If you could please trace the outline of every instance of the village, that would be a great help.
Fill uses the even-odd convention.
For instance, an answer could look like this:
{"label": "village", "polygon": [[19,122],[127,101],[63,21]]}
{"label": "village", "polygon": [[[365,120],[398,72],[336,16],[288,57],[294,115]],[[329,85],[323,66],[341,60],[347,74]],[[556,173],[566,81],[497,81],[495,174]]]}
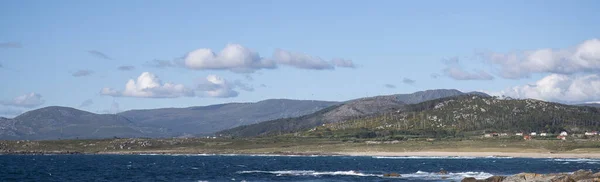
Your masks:
{"label": "village", "polygon": [[516,136],[521,137],[525,140],[531,140],[536,138],[536,137],[545,139],[554,138],[561,140],[567,140],[568,137],[574,138],[583,139],[591,137],[599,136],[599,135],[598,131],[589,131],[582,134],[581,133],[575,134],[570,134],[566,131],[562,131],[559,135],[549,133],[541,132],[540,133],[536,132],[525,133],[523,132],[514,133],[514,135],[510,135],[509,133],[495,133],[497,132],[490,133],[486,133],[482,136],[485,138],[506,137]]}

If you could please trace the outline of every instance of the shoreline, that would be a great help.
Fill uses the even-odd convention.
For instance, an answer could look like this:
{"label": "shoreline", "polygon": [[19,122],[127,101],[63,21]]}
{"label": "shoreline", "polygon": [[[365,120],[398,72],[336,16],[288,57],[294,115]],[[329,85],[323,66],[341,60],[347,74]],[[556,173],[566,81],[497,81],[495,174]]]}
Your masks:
{"label": "shoreline", "polygon": [[311,152],[289,153],[285,152],[267,153],[202,153],[190,152],[172,151],[158,150],[156,151],[118,151],[96,152],[92,153],[88,152],[51,151],[24,151],[0,152],[0,155],[185,155],[208,156],[294,156],[298,157],[307,156],[345,156],[368,157],[417,157],[448,158],[504,158],[546,158],[567,159],[571,158],[578,159],[600,159],[600,153],[552,153],[512,152],[449,152],[431,151],[409,152],[335,152],[329,153]]}

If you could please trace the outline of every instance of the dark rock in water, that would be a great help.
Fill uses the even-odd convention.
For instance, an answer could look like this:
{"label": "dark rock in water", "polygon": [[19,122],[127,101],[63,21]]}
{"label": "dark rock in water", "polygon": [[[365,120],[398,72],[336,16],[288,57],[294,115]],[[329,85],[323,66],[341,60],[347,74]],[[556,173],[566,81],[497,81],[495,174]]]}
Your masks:
{"label": "dark rock in water", "polygon": [[476,181],[478,180],[473,177],[467,177],[462,180],[460,181],[463,182],[478,182]]}
{"label": "dark rock in water", "polygon": [[397,173],[387,173],[382,176],[386,177],[401,177],[401,175]]}

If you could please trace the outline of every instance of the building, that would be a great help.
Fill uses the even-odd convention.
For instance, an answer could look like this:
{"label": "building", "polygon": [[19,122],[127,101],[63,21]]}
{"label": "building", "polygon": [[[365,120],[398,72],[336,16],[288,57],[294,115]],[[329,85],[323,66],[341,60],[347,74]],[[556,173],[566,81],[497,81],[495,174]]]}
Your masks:
{"label": "building", "polygon": [[519,136],[523,136],[523,133],[517,133],[514,135]]}
{"label": "building", "polygon": [[500,136],[508,136],[508,133],[501,133]]}
{"label": "building", "polygon": [[540,133],[540,136],[547,136],[547,133]]}
{"label": "building", "polygon": [[566,140],[566,136],[560,135],[556,137],[558,138],[556,139],[565,140]]}
{"label": "building", "polygon": [[568,136],[568,133],[566,131],[562,131],[559,136]]}
{"label": "building", "polygon": [[598,135],[598,132],[596,131],[593,131],[589,132],[585,132],[585,135],[588,136],[593,136]]}
{"label": "building", "polygon": [[537,133],[536,132],[532,132],[531,131],[530,136],[537,136]]}
{"label": "building", "polygon": [[490,134],[484,134],[484,137],[488,138],[493,136]]}

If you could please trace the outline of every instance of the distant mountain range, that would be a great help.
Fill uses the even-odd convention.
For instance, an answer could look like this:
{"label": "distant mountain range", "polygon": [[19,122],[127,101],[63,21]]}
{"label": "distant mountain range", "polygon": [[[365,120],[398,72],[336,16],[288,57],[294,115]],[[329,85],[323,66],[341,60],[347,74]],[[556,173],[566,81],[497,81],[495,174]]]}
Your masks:
{"label": "distant mountain range", "polygon": [[600,130],[600,108],[585,106],[568,105],[531,99],[501,99],[478,93],[462,93],[449,91],[446,95],[437,95],[439,99],[416,100],[411,104],[402,104],[403,102],[390,96],[376,97],[377,99],[388,98],[384,105],[377,105],[380,109],[376,112],[371,112],[361,115],[348,116],[343,119],[331,119],[328,115],[346,107],[345,105],[355,105],[362,100],[353,101],[340,106],[335,106],[306,116],[268,121],[246,126],[241,126],[216,133],[223,136],[242,137],[265,136],[294,133],[301,135],[306,135],[329,137],[378,137],[413,136],[424,135],[428,137],[438,137],[462,135],[466,133],[499,132],[542,132],[557,133],[562,131],[577,132]]}
{"label": "distant mountain range", "polygon": [[291,100],[283,99],[272,99],[253,103],[234,103],[184,108],[169,108],[142,110],[133,110],[115,114],[97,114],[66,107],[52,106],[26,112],[12,119],[0,117],[0,139],[31,139],[35,140],[52,139],[97,138],[128,137],[164,137],[197,136],[211,134],[217,131],[247,124],[252,124],[263,121],[289,117],[295,117],[312,113],[338,103],[326,101]]}
{"label": "distant mountain range", "polygon": [[436,99],[461,95],[470,94],[490,97],[487,94],[478,92],[465,93],[452,89],[437,89],[417,92],[410,94],[399,94],[364,98],[347,101],[340,105],[336,105],[312,114],[294,118],[286,118],[258,123],[250,125],[246,125],[226,130],[216,133],[219,135],[236,136],[240,136],[244,137],[266,135],[292,132],[315,127],[323,124],[334,123],[358,117],[365,117],[382,113],[399,110],[408,104],[413,104]]}

